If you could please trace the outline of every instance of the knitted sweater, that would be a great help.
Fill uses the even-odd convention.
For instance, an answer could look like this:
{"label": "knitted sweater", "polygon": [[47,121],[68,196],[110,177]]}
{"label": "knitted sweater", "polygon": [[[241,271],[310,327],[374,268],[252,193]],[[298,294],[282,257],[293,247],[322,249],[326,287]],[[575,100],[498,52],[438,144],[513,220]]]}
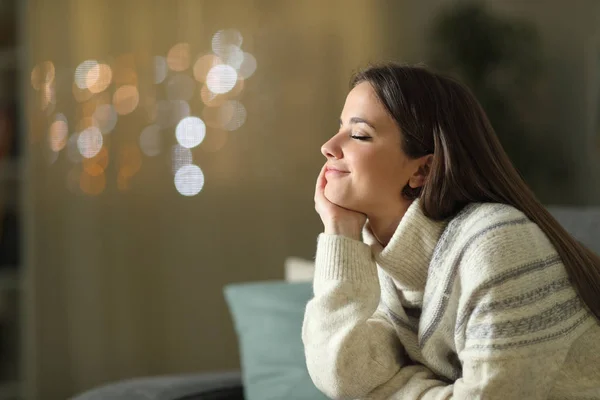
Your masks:
{"label": "knitted sweater", "polygon": [[576,294],[568,279],[564,266],[545,234],[520,211],[503,204],[471,204],[449,221],[437,222],[423,216],[418,200],[411,205],[388,244],[383,249],[366,225],[362,242],[342,236],[321,234],[318,240],[313,298],[307,305],[302,332],[308,370],[315,385],[329,397],[337,399],[461,399],[600,399],[600,326]]}

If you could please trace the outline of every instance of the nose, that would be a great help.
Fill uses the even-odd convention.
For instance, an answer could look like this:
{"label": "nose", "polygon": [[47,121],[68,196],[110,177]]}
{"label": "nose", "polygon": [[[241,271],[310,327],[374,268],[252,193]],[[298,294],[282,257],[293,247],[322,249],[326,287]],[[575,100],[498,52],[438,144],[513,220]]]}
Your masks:
{"label": "nose", "polygon": [[336,136],[332,137],[332,138],[322,145],[321,149],[321,153],[328,159],[338,159],[342,158],[342,151],[339,145],[336,140]]}

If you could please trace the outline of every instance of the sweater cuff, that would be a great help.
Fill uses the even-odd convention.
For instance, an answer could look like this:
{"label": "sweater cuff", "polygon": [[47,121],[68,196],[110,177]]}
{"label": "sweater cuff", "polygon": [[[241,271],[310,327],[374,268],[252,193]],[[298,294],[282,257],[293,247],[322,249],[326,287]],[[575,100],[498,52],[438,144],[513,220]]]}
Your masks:
{"label": "sweater cuff", "polygon": [[345,280],[361,282],[378,282],[377,266],[373,257],[370,246],[360,241],[349,238],[344,236],[327,234],[323,233],[319,235],[316,256],[315,269],[315,278],[327,280]]}

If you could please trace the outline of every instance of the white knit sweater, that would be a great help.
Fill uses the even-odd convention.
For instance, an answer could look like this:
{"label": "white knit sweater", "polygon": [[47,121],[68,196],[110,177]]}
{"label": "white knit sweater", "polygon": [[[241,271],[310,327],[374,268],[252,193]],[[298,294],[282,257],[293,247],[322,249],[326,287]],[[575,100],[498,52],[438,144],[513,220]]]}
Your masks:
{"label": "white knit sweater", "polygon": [[307,305],[302,333],[308,370],[315,385],[329,397],[337,399],[500,399],[600,399],[600,326],[587,310],[569,282],[564,266],[544,233],[518,210],[502,204],[471,204],[449,222],[436,222],[424,216],[417,199],[410,207],[387,246],[383,249],[366,226],[363,242],[336,235],[321,234],[318,240],[313,298]]}

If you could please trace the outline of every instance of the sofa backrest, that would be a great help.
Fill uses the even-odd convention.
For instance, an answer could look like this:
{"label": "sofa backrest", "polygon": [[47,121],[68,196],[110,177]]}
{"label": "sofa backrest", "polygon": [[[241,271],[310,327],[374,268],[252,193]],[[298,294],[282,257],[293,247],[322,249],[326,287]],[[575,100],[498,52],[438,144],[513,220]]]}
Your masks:
{"label": "sofa backrest", "polygon": [[584,208],[560,206],[549,206],[547,208],[550,212],[567,231],[582,243],[597,254],[600,254],[600,208]]}

